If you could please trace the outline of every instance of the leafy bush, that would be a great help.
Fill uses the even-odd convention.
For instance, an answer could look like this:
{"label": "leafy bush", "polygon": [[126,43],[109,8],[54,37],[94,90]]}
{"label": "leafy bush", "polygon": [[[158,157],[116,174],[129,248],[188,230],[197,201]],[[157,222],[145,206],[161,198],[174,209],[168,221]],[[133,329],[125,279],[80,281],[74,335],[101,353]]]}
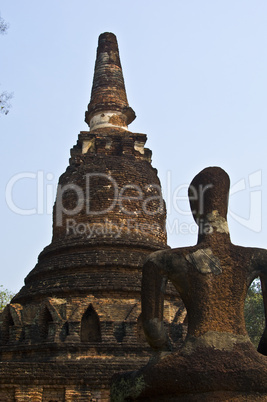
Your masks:
{"label": "leafy bush", "polygon": [[247,331],[249,335],[252,342],[255,346],[257,348],[265,327],[265,320],[263,300],[261,289],[261,285],[259,279],[255,279],[252,283],[248,291],[245,303],[244,312],[246,324]]}
{"label": "leafy bush", "polygon": [[13,293],[6,289],[5,290],[1,284],[0,287],[0,313],[4,308],[10,301],[14,295]]}

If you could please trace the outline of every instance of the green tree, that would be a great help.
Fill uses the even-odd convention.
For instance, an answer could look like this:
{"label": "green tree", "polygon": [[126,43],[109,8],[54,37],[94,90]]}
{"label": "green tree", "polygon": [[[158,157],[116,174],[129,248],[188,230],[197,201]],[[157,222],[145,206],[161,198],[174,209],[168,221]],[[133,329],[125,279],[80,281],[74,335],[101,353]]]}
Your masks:
{"label": "green tree", "polygon": [[[5,91],[1,93],[0,94],[0,113],[7,115],[11,106],[11,105],[9,102],[9,101],[13,96],[13,94]],[[9,26],[0,15],[0,34],[6,34]]]}
{"label": "green tree", "polygon": [[5,34],[6,33],[9,26],[0,15],[0,32],[1,34]]}
{"label": "green tree", "polygon": [[252,283],[248,291],[245,303],[244,312],[246,324],[247,331],[253,344],[257,348],[265,327],[265,320],[263,300],[261,289],[261,285],[259,279],[255,279]]}
{"label": "green tree", "polygon": [[5,290],[1,284],[0,287],[0,313],[11,300],[14,295],[13,293],[6,289]]}
{"label": "green tree", "polygon": [[13,94],[5,91],[0,94],[0,112],[3,114],[7,115],[9,112],[9,108],[10,110],[11,104],[9,102],[9,101],[13,96]]}

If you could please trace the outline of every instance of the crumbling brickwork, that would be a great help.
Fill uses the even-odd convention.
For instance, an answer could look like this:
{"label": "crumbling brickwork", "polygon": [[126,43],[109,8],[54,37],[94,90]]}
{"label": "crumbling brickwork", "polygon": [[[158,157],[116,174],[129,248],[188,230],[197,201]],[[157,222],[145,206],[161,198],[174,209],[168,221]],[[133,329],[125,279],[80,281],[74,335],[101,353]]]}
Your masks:
{"label": "crumbling brickwork", "polygon": [[[217,167],[210,167],[201,171],[193,180],[189,188],[190,203],[193,216],[199,227],[198,242],[195,246],[156,251],[149,256],[143,268],[142,283],[142,315],[143,327],[148,341],[155,352],[149,363],[139,370],[118,375],[114,379],[111,395],[111,402],[124,401],[242,401],[267,400],[267,358],[264,352],[266,345],[265,336],[261,341],[262,352],[258,353],[250,340],[246,330],[244,316],[244,304],[249,285],[258,275],[262,279],[264,297],[267,280],[267,253],[265,249],[242,247],[231,244],[227,218],[227,212],[230,181],[226,172]],[[166,278],[172,282],[183,300],[187,309],[188,321],[188,332],[182,347],[174,351],[163,324],[164,285]]]}
{"label": "crumbling brickwork", "polygon": [[[165,225],[166,212],[157,171],[151,165],[151,151],[145,147],[146,135],[128,132],[127,125],[136,117],[127,100],[115,35],[107,33],[100,36],[91,100],[85,118],[92,130],[80,133],[77,143],[72,149],[69,166],[59,180],[57,198],[54,206],[52,243],[39,254],[38,263],[25,279],[25,285],[5,309],[1,317],[0,348],[0,400],[15,401],[108,401],[110,380],[114,373],[141,367],[149,359],[149,348],[145,340],[141,323],[140,295],[142,266],[147,255],[153,251],[167,248]],[[177,320],[177,310],[183,307],[174,295],[174,288],[169,287],[166,294],[166,322],[170,327],[170,334],[176,339],[182,336],[180,324],[184,315]]]}

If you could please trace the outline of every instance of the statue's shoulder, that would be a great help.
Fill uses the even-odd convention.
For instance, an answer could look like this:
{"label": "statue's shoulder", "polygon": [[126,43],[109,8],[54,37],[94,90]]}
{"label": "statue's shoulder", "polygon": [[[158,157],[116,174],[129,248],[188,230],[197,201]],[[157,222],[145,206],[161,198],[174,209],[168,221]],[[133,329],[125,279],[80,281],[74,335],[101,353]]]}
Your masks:
{"label": "statue's shoulder", "polygon": [[160,250],[153,252],[147,256],[144,262],[144,264],[151,263],[157,264],[165,259],[167,255],[170,251],[170,249],[163,249],[165,250]]}
{"label": "statue's shoulder", "polygon": [[234,245],[232,245],[232,251],[234,255],[239,261],[243,261],[246,266],[247,266],[249,270],[257,270],[261,271],[262,269],[267,272],[267,249],[262,248],[250,247],[246,247]]}
{"label": "statue's shoulder", "polygon": [[172,249],[170,248],[162,250],[157,251],[150,254],[148,256],[145,261],[145,263],[149,263],[147,262],[153,263],[157,265],[164,265],[172,263],[175,261],[176,263],[180,261],[181,262],[186,260],[187,255],[195,250],[195,246],[191,247],[179,248],[174,248]]}

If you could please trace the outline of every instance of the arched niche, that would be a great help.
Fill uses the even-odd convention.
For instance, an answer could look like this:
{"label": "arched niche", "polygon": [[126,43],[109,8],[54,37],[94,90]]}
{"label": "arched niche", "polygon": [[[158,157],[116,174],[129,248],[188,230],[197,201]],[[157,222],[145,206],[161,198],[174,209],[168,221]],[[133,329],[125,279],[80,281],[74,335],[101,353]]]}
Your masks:
{"label": "arched niche", "polygon": [[63,342],[66,340],[67,336],[69,336],[70,335],[69,322],[67,321],[62,325],[59,335],[60,340]]}
{"label": "arched niche", "polygon": [[39,331],[40,337],[44,340],[46,340],[48,338],[49,330],[49,326],[53,323],[53,319],[52,315],[47,306],[43,306],[45,307],[41,310],[39,318]]}
{"label": "arched niche", "polygon": [[98,316],[91,303],[84,313],[81,320],[81,342],[101,342],[101,336],[100,321]]}
{"label": "arched niche", "polygon": [[114,326],[114,335],[117,342],[122,342],[126,335],[126,323],[124,322],[120,322],[122,323],[116,324]]}
{"label": "arched niche", "polygon": [[1,338],[2,343],[6,343],[9,342],[10,334],[10,328],[14,327],[15,323],[11,314],[10,309],[10,305],[8,305],[5,309],[3,313],[2,327],[1,330]]}

